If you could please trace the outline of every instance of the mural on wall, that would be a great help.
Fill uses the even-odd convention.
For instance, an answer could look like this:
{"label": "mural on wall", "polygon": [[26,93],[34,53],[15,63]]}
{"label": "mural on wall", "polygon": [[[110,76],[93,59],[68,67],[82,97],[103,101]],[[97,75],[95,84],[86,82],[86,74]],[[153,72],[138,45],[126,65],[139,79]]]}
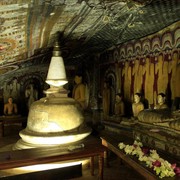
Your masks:
{"label": "mural on wall", "polygon": [[[112,53],[107,54],[104,56],[100,57],[101,60],[103,58],[104,65],[100,66],[100,77],[102,78],[100,84],[100,88],[98,94],[100,106],[99,108],[103,110],[103,113],[104,119],[108,119],[108,116],[114,114],[114,109],[116,90],[116,81],[117,83],[116,74],[116,70],[117,70],[114,66],[113,57],[117,57],[119,55],[117,54],[113,54],[113,51],[110,52]],[[110,59],[112,64],[106,62]]]}
{"label": "mural on wall", "polygon": [[[119,82],[116,82],[116,94],[120,91],[123,95],[127,102],[133,102],[133,95],[138,92],[143,94],[143,99],[148,101],[146,108],[153,108],[156,104],[157,98],[157,94],[162,92],[166,94],[167,99],[169,102],[169,108],[172,104],[172,101],[178,97],[180,97],[180,84],[177,82],[180,82],[180,69],[179,71],[180,63],[180,53],[179,49],[180,45],[180,27],[179,29],[180,22],[178,22],[162,30],[155,34],[148,36],[137,41],[128,42],[115,48],[113,53],[112,50],[106,52],[100,56],[99,60],[100,64],[100,81],[103,81],[108,76],[106,72],[107,72],[110,66],[114,66],[114,71],[116,78]],[[106,63],[101,63],[101,58],[106,57]]]}
{"label": "mural on wall", "polygon": [[107,81],[109,85],[110,93],[110,102],[109,107],[110,105],[109,111],[109,115],[113,115],[114,113],[115,96],[116,92],[115,90],[116,88],[116,82],[115,84],[116,80],[115,70],[114,68],[112,69],[109,68],[106,72],[105,76]]}
{"label": "mural on wall", "polygon": [[9,97],[11,97],[15,100],[13,101],[17,101],[19,99],[20,93],[20,85],[17,78],[15,76],[9,83],[5,82],[3,87],[3,91],[4,103],[7,103]]}
{"label": "mural on wall", "polygon": [[31,105],[34,101],[36,101],[42,97],[43,97],[43,88],[45,83],[44,80],[43,76],[40,76],[40,74],[36,72],[36,73],[31,74],[27,74],[26,76],[21,78],[22,83],[23,85],[21,90],[24,102],[23,104],[24,104],[26,108],[24,109],[27,113],[28,112]]}
{"label": "mural on wall", "polygon": [[3,86],[2,88],[1,95],[2,99],[1,113],[2,115],[3,109],[3,104],[7,103],[9,97],[12,97],[14,102],[17,104],[18,108],[18,113],[22,115],[27,115],[30,104],[31,103],[36,100],[43,96],[42,91],[43,91],[42,87],[44,86],[44,78],[40,76],[39,72],[37,73],[34,72],[34,74],[26,74],[26,76],[20,76],[14,77],[8,81],[5,81]]}
{"label": "mural on wall", "polygon": [[[43,90],[48,88],[45,82],[45,77],[46,79],[50,58],[51,60],[51,53],[47,52],[43,53],[45,54],[38,54],[28,59],[24,59],[20,64],[16,63],[15,63],[9,67],[13,67],[9,70],[6,65],[3,65],[0,69],[1,73],[0,80],[0,115],[4,114],[3,113],[3,109],[4,103],[7,103],[8,98],[11,97],[13,98],[14,102],[16,102],[18,106],[18,110],[20,114],[25,115],[28,113],[27,98],[24,92],[28,89],[31,83],[35,89],[38,91],[38,99],[44,96],[43,91]],[[36,98],[34,97],[37,101],[37,96]]]}

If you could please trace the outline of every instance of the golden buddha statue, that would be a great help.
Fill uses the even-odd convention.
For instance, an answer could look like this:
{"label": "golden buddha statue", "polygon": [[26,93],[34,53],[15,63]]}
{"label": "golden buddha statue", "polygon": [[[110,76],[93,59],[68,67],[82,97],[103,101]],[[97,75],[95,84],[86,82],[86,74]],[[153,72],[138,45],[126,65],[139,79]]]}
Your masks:
{"label": "golden buddha statue", "polygon": [[8,104],[7,102],[4,106],[4,115],[8,115],[8,116],[17,114],[18,112],[17,106],[16,103],[13,103],[13,98],[11,97],[8,98]]}
{"label": "golden buddha statue", "polygon": [[82,83],[82,76],[80,75],[76,75],[74,80],[76,84],[73,89],[72,97],[77,101],[78,101],[83,109],[87,108],[86,107],[85,91],[86,89],[85,85]]}
{"label": "golden buddha statue", "polygon": [[134,98],[134,103],[132,105],[133,116],[136,117],[137,117],[140,111],[144,110],[144,105],[141,101],[141,94],[139,93],[135,93]]}
{"label": "golden buddha statue", "polygon": [[158,104],[157,102],[157,105],[153,108],[156,109],[164,109],[168,108],[168,107],[165,101],[166,101],[166,97],[164,93],[159,93],[157,97]]}

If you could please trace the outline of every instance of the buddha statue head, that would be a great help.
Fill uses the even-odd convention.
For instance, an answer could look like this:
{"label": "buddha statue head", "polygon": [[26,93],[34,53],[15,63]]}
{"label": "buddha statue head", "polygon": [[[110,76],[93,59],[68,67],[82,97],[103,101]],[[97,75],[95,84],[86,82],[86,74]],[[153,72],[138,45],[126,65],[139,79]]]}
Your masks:
{"label": "buddha statue head", "polygon": [[141,94],[139,93],[135,93],[134,97],[134,101],[135,103],[139,103],[141,100]]}
{"label": "buddha statue head", "polygon": [[82,83],[82,76],[80,75],[76,75],[74,80],[76,84],[78,84]]}
{"label": "buddha statue head", "polygon": [[159,93],[157,99],[159,105],[161,105],[165,103],[166,97],[164,93]]}

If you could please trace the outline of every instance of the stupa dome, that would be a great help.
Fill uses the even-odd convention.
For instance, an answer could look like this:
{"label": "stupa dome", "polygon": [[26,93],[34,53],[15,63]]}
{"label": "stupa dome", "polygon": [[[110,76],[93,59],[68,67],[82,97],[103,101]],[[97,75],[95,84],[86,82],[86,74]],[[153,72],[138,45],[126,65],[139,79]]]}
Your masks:
{"label": "stupa dome", "polygon": [[76,102],[73,98],[65,97],[46,97],[36,101],[31,105],[28,117],[27,123],[27,127],[19,133],[21,139],[15,144],[14,149],[20,149],[37,147],[57,145],[70,143],[78,141],[86,137],[91,133],[91,129],[88,127],[86,125],[81,107],[78,102]]}

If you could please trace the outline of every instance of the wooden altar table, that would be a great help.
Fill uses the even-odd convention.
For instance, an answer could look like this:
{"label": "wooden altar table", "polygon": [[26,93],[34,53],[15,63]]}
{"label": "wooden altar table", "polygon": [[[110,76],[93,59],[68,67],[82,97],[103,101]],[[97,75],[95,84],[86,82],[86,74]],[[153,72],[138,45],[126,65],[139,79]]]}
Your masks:
{"label": "wooden altar table", "polygon": [[[4,152],[0,153],[0,172],[2,171],[1,170],[14,168],[32,165],[42,164],[46,163],[59,162],[73,160],[77,160],[81,159],[90,158],[91,166],[91,174],[94,175],[94,157],[97,156],[98,158],[99,174],[99,180],[103,180],[103,175],[104,157],[105,151],[108,149],[101,144],[101,140],[99,138],[91,137],[93,136],[88,136],[88,137],[81,141],[68,145],[62,145],[54,147],[50,147],[38,148],[28,149],[13,151]],[[71,145],[75,146],[80,144],[84,143],[84,147],[75,149],[76,150],[70,150],[67,148]]]}
{"label": "wooden altar table", "polygon": [[0,116],[0,137],[4,137],[5,133],[5,125],[21,124],[23,128],[24,126],[25,128],[27,121],[27,117],[22,116],[18,115],[16,116]]}
{"label": "wooden altar table", "polygon": [[121,160],[133,168],[133,169],[144,177],[146,178],[144,179],[151,180],[157,180],[158,178],[154,173],[148,170],[145,166],[145,165],[143,166],[139,161],[132,158],[128,155],[126,155],[123,151],[118,148],[118,144],[119,142],[113,138],[112,138],[108,136],[103,136],[101,137],[102,141],[102,144],[106,147],[111,151],[117,155]]}

